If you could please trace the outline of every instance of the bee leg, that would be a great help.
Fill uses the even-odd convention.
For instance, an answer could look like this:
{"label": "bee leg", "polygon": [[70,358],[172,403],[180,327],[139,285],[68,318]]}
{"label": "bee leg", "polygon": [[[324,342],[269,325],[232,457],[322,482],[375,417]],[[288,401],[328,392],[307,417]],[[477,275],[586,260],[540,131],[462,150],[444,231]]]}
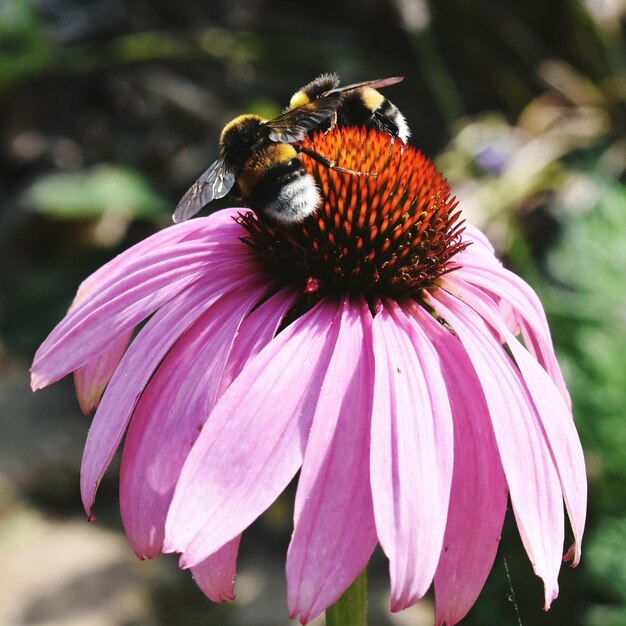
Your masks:
{"label": "bee leg", "polygon": [[335,112],[331,118],[329,122],[329,126],[327,130],[322,134],[326,135],[327,134],[337,126],[337,112]]}
{"label": "bee leg", "polygon": [[332,160],[327,157],[300,145],[294,145],[294,147],[297,151],[301,152],[322,165],[330,169],[349,174],[359,176],[369,176],[376,177],[378,173],[362,172],[356,171],[341,167],[342,166],[337,165],[337,162]]}

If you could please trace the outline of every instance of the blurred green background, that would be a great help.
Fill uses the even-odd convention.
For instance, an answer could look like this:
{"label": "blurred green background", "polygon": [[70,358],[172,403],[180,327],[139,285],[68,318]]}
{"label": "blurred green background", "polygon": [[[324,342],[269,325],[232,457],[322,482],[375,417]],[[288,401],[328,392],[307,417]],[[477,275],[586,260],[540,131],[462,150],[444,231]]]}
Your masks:
{"label": "blurred green background", "polygon": [[[144,564],[136,561],[121,532],[117,504],[116,468],[111,469],[99,492],[97,525],[86,524],[77,492],[80,456],[89,421],[79,413],[70,380],[31,395],[26,374],[34,350],[65,312],[80,281],[110,257],[167,224],[181,194],[216,155],[217,138],[224,123],[242,111],[276,115],[297,88],[324,71],[339,71],[344,83],[395,75],[407,77],[385,93],[405,115],[413,133],[412,143],[436,161],[453,186],[468,219],[486,230],[507,265],[526,278],[542,297],[550,319],[558,354],[573,396],[576,420],[586,453],[590,488],[588,525],[580,568],[561,571],[561,594],[549,613],[542,612],[542,590],[522,549],[513,521],[508,518],[498,558],[482,595],[464,623],[518,625],[512,594],[524,625],[624,626],[626,619],[626,203],[624,0],[386,0],[297,2],[162,0],[4,0],[0,1],[0,593],[0,624],[62,626],[287,625],[283,564],[290,531],[291,500],[288,493],[245,535],[240,560],[236,603],[219,607],[206,600],[171,557]],[[432,598],[397,616],[387,614],[388,586],[385,559],[376,553],[370,577],[371,625],[432,625]]]}

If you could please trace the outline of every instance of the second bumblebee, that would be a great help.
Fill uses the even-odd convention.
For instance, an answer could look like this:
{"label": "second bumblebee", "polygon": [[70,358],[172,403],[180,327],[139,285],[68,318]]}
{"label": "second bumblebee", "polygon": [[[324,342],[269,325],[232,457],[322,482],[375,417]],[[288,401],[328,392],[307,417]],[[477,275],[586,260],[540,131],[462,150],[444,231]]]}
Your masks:
{"label": "second bumblebee", "polygon": [[292,110],[304,104],[328,97],[334,94],[339,94],[340,99],[335,116],[329,125],[375,128],[380,131],[399,138],[403,143],[407,142],[410,136],[410,130],[403,115],[393,103],[380,93],[377,89],[395,84],[403,80],[403,77],[394,77],[372,81],[368,81],[340,87],[338,74],[333,73],[321,75],[300,89],[292,96],[288,110]]}

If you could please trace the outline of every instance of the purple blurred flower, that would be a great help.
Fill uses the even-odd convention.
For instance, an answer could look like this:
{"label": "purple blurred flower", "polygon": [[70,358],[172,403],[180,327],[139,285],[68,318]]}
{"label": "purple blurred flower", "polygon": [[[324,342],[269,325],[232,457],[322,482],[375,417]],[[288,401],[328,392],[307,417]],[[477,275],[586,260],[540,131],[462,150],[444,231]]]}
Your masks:
{"label": "purple blurred flower", "polygon": [[[422,155],[383,135],[343,128],[315,138],[314,149],[353,169],[378,172],[377,176],[352,176],[331,171],[304,157],[322,192],[323,204],[316,215],[290,229],[273,226],[245,210],[228,210],[167,228],[120,255],[85,281],[71,310],[40,347],[32,367],[32,389],[44,387],[73,371],[82,410],[97,408],[84,450],[81,484],[84,506],[91,516],[96,489],[125,433],[120,482],[122,519],[131,544],[140,558],[175,550],[207,596],[216,601],[233,598],[235,563],[241,533],[272,503],[300,470],[294,513],[294,530],[286,559],[289,611],[306,623],[336,601],[366,565],[378,542],[390,561],[391,610],[401,610],[419,601],[434,580],[437,624],[456,624],[475,602],[495,559],[508,497],[528,556],[545,585],[545,608],[557,596],[564,537],[564,500],[575,539],[567,555],[577,565],[585,520],[586,484],[583,456],[541,303],[527,284],[501,266],[481,232],[461,225],[446,183]],[[147,319],[131,343],[130,333]]]}
{"label": "purple blurred flower", "polygon": [[488,173],[497,174],[501,172],[508,158],[508,154],[496,145],[492,144],[488,144],[482,148],[476,153],[475,158],[476,161],[483,170]]}

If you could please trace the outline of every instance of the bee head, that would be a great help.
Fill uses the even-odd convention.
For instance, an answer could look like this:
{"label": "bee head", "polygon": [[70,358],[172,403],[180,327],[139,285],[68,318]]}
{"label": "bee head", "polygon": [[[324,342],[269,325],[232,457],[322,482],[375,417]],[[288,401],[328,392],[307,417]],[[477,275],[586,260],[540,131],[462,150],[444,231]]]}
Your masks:
{"label": "bee head", "polygon": [[253,150],[260,135],[260,128],[267,121],[258,115],[246,114],[237,117],[227,124],[222,131],[220,138],[220,150],[222,155],[229,165],[242,164]]}
{"label": "bee head", "polygon": [[260,126],[267,121],[260,116],[252,114],[245,114],[235,118],[227,124],[223,129],[220,138],[220,145],[226,145],[233,142],[241,143],[245,142],[248,137],[254,137]]}

